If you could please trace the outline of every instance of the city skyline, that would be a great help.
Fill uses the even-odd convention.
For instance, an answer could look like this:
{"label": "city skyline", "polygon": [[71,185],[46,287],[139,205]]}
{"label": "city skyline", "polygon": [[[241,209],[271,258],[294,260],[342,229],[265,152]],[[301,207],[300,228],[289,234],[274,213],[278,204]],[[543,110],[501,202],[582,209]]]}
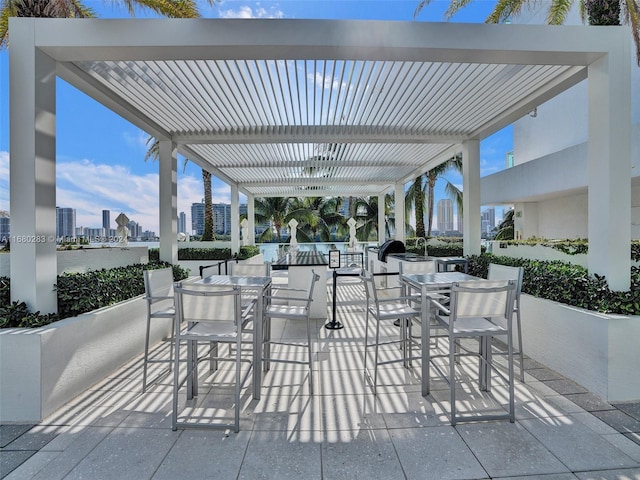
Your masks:
{"label": "city skyline", "polygon": [[[57,206],[77,208],[77,224],[99,226],[101,210],[106,209],[125,213],[153,231],[159,231],[158,194],[158,163],[144,160],[148,137],[146,133],[75,89],[58,78],[56,111],[57,125],[56,186]],[[204,1],[199,4],[204,17],[215,18],[326,18],[395,20],[412,21],[417,1],[314,1],[261,2],[227,1],[210,8]],[[8,51],[2,50],[0,56],[0,210],[9,210],[8,81]],[[179,155],[178,162],[178,210],[189,213],[191,203],[200,201],[203,195],[201,169]],[[481,142],[481,174],[485,175],[504,168],[506,152],[512,149],[510,127]],[[456,21],[482,22],[494,2],[479,2],[456,16]],[[89,2],[101,18],[128,18],[127,10],[114,6],[108,7],[99,2]],[[437,1],[420,15],[415,21],[441,21],[447,3]],[[230,186],[213,177],[213,203],[230,203]],[[447,180],[461,188],[462,178],[453,172],[446,175]],[[442,180],[436,187],[436,199],[445,198]],[[136,17],[154,16],[144,12],[137,12]],[[246,196],[240,195],[240,203],[246,203]]]}

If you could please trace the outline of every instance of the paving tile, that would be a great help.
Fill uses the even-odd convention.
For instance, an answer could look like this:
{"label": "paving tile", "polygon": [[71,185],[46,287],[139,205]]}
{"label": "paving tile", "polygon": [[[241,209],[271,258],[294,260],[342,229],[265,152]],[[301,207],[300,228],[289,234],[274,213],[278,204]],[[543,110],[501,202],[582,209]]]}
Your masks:
{"label": "paving tile", "polygon": [[640,433],[640,421],[621,411],[616,409],[611,411],[604,411],[592,412],[594,416],[595,416],[613,427],[613,428],[622,433]]}
{"label": "paving tile", "polygon": [[0,448],[3,448],[15,440],[23,434],[31,429],[35,424],[8,424],[6,425],[0,425]]}
{"label": "paving tile", "polygon": [[[603,435],[604,438],[617,448],[638,462],[640,467],[640,435],[636,434],[622,434],[617,432],[612,434]],[[635,440],[628,437],[628,435],[638,435]]]}
{"label": "paving tile", "polygon": [[624,433],[623,435],[636,443],[640,445],[640,434],[633,432],[635,433]]}
{"label": "paving tile", "polygon": [[540,381],[555,380],[561,380],[565,378],[561,375],[553,370],[546,368],[533,368],[531,369],[527,369],[526,372],[527,373],[536,379]]}
{"label": "paving tile", "polygon": [[582,471],[606,468],[621,468],[637,466],[637,462],[622,452],[605,439],[586,426],[574,420],[570,416],[541,419],[523,419],[520,424],[539,440],[543,445],[572,471]]}
{"label": "paving tile", "polygon": [[454,427],[447,426],[437,427],[401,429],[388,430],[403,468],[405,475],[408,480],[429,478],[441,480],[464,479],[481,479],[488,478],[488,474],[462,439]]}
{"label": "paving tile", "polygon": [[361,429],[353,431],[340,431],[340,438],[335,441],[325,441],[322,445],[322,477],[337,480],[363,480],[403,478],[403,470],[387,430],[373,429]]}
{"label": "paving tile", "polygon": [[344,430],[347,431],[356,430],[362,428],[386,428],[384,416],[376,408],[376,398],[371,394],[363,394],[359,395],[324,395],[320,398],[323,426],[324,431]]}
{"label": "paving tile", "polygon": [[609,470],[603,471],[581,472],[576,472],[576,477],[581,480],[636,480],[640,479],[640,471],[639,467],[634,469]]}
{"label": "paving tile", "polygon": [[456,428],[462,438],[491,477],[499,477],[513,475],[536,475],[568,472],[568,469],[535,438],[521,426],[507,422],[493,422],[458,425]]}
{"label": "paving tile", "polygon": [[103,480],[118,480],[129,478],[138,480],[149,479],[157,469],[177,439],[179,434],[170,430],[131,428],[115,428],[74,468],[64,477],[66,480],[96,478]]}
{"label": "paving tile", "polygon": [[44,452],[40,451],[31,456],[9,473],[4,471],[3,469],[0,469],[0,478],[4,478],[6,480],[30,480],[48,465],[59,453],[57,452]]}
{"label": "paving tile", "polygon": [[237,434],[221,431],[203,430],[187,430],[183,431],[153,476],[152,480],[173,480],[182,478],[193,480],[204,478],[232,479],[238,476],[251,434],[251,431],[241,431]]}
{"label": "paving tile", "polygon": [[39,426],[35,426],[18,437],[13,441],[3,448],[4,451],[17,451],[21,450],[30,451],[38,451],[46,445],[57,436],[59,432],[55,429],[47,429]]}
{"label": "paving tile", "polygon": [[559,473],[561,474],[537,475],[533,476],[535,477],[530,476],[501,477],[501,480],[532,480],[535,478],[535,480],[576,480],[578,477],[571,473]]}
{"label": "paving tile", "polygon": [[562,395],[582,393],[588,393],[588,390],[575,382],[571,380],[567,379],[558,379],[556,380],[552,380],[544,381],[545,384]]}
{"label": "paving tile", "polygon": [[281,396],[271,390],[265,392],[264,389],[260,400],[253,408],[254,430],[274,430],[290,432],[299,432],[306,431],[321,432],[323,427],[321,407],[322,397],[318,395],[310,396]]}
{"label": "paving tile", "polygon": [[2,450],[0,453],[0,478],[4,478],[26,461],[38,451],[34,450],[28,451],[29,450],[12,451]]}
{"label": "paving tile", "polygon": [[[55,453],[56,455],[50,460],[45,469],[39,470],[37,475],[33,476],[33,480],[54,480],[63,479],[99,444],[103,441],[112,430],[110,427],[92,427],[82,429],[76,428],[62,433],[46,446],[46,450],[40,453]],[[57,451],[53,451],[54,447]]]}
{"label": "paving tile", "polygon": [[586,411],[590,412],[608,410],[615,410],[615,407],[610,404],[599,396],[590,392],[585,393],[566,394],[565,397],[575,403]]}
{"label": "paving tile", "polygon": [[300,432],[291,435],[287,432],[271,431],[254,431],[251,436],[237,480],[277,479],[282,480],[298,480],[303,478],[314,479],[321,478],[321,444],[313,440],[314,432]]}
{"label": "paving tile", "polygon": [[638,420],[640,420],[640,402],[630,402],[626,403],[618,403],[614,404],[615,407],[633,417]]}

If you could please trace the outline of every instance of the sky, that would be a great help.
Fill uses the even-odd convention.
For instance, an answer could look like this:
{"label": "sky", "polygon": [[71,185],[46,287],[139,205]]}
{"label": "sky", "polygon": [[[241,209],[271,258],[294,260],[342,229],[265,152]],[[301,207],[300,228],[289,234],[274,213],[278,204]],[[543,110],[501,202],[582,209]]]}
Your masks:
{"label": "sky", "polygon": [[[143,230],[159,231],[158,196],[158,162],[144,160],[149,135],[58,78],[57,83],[57,143],[56,206],[76,209],[76,226],[94,228],[102,227],[102,210],[111,210],[111,227],[116,228],[114,219],[121,211],[142,226]],[[417,0],[303,0],[265,1],[225,0],[210,6],[204,1],[198,1],[201,14],[206,18],[285,18],[390,20],[441,22],[449,2],[434,0],[414,19]],[[10,211],[9,192],[9,121],[8,51],[0,51],[0,210]],[[190,205],[203,199],[201,169],[179,156],[178,189],[178,212],[185,211],[190,228]],[[504,169],[506,152],[512,150],[512,130],[508,127],[481,142],[481,177]],[[482,23],[495,4],[493,0],[475,0],[450,21],[469,23]],[[126,8],[104,0],[84,0],[84,4],[93,8],[100,18],[129,18]],[[230,186],[214,178],[213,185],[213,203],[230,203]],[[444,192],[445,181],[441,179],[436,187],[436,200],[447,198]],[[453,172],[443,178],[462,188],[462,178]],[[155,16],[147,11],[140,10],[135,14],[139,18]],[[502,208],[496,208],[496,221],[501,220]],[[242,194],[239,202],[245,203],[246,199]]]}

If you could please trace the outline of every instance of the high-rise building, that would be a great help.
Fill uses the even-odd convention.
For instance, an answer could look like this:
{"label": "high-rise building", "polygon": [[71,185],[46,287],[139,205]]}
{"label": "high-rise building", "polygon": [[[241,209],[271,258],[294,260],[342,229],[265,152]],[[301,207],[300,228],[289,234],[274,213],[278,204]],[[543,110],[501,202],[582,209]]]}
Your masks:
{"label": "high-rise building", "polygon": [[0,211],[0,242],[3,242],[10,237],[10,214],[6,211]]}
{"label": "high-rise building", "polygon": [[199,203],[193,203],[191,207],[191,217],[192,229],[195,235],[202,235],[204,232],[204,213],[205,209],[204,202]]}
{"label": "high-rise building", "polygon": [[128,234],[131,239],[138,239],[142,237],[142,227],[137,222],[133,221],[129,221],[127,224]]}
{"label": "high-rise building", "polygon": [[231,205],[222,203],[220,204],[213,204],[213,229],[216,234],[231,234]]}
{"label": "high-rise building", "polygon": [[463,233],[463,215],[458,210],[457,221],[457,230],[459,233]]}
{"label": "high-rise building", "polygon": [[481,216],[482,232],[490,232],[495,226],[495,208],[488,208],[482,212]]}
{"label": "high-rise building", "polygon": [[110,228],[110,210],[102,210],[102,227],[108,232]]}
{"label": "high-rise building", "polygon": [[75,238],[76,220],[76,211],[72,208],[64,208],[56,207],[56,236],[59,238],[64,237],[70,239]]}
{"label": "high-rise building", "polygon": [[451,199],[440,199],[437,204],[437,228],[440,234],[444,234],[449,231],[453,231],[453,203]]}
{"label": "high-rise building", "polygon": [[178,233],[187,233],[187,227],[186,216],[185,212],[180,212],[178,216],[177,225],[177,229]]}

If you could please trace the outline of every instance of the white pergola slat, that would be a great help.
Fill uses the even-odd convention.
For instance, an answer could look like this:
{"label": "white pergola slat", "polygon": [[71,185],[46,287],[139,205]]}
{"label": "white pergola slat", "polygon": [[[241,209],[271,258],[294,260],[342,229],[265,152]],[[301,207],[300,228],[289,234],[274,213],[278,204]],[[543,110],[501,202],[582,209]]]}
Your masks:
{"label": "white pergola slat", "polygon": [[[588,188],[593,200],[608,217],[626,214],[608,201],[615,182],[599,182],[605,176],[618,179],[626,167],[614,164],[628,158],[628,131],[611,127],[626,120],[630,88],[627,69],[628,29],[596,27],[308,20],[100,20],[11,18],[12,46],[10,51],[12,179],[39,176],[35,150],[55,157],[55,150],[31,133],[50,129],[49,116],[24,116],[16,105],[47,109],[56,91],[41,71],[53,65],[54,73],[164,143],[166,153],[172,145],[187,158],[249,196],[374,195],[402,191],[402,185],[463,150],[475,162],[479,162],[479,141],[533,110],[537,106],[588,77],[596,85],[589,101],[594,114],[590,118],[591,164],[604,157],[608,168]],[[626,266],[618,247],[628,244],[621,221],[617,234],[600,235],[598,242],[611,254],[592,259],[605,276]],[[15,210],[31,218],[55,208],[55,194],[31,196],[30,192],[11,188],[12,225]],[[28,245],[12,246],[19,264],[36,275],[47,266]],[[26,287],[15,290],[15,294],[46,312],[53,296],[49,291],[41,309],[34,287]],[[471,168],[474,178],[465,178],[465,197],[479,199],[479,168]],[[465,207],[465,232],[473,231],[480,206],[473,203]],[[41,227],[18,221],[16,234],[35,234]],[[465,239],[465,249],[479,250],[479,238]],[[42,286],[54,277],[48,272],[38,277]],[[160,225],[164,238],[171,238],[172,228]],[[606,129],[595,128],[606,117]],[[616,191],[617,200],[630,193]]]}

